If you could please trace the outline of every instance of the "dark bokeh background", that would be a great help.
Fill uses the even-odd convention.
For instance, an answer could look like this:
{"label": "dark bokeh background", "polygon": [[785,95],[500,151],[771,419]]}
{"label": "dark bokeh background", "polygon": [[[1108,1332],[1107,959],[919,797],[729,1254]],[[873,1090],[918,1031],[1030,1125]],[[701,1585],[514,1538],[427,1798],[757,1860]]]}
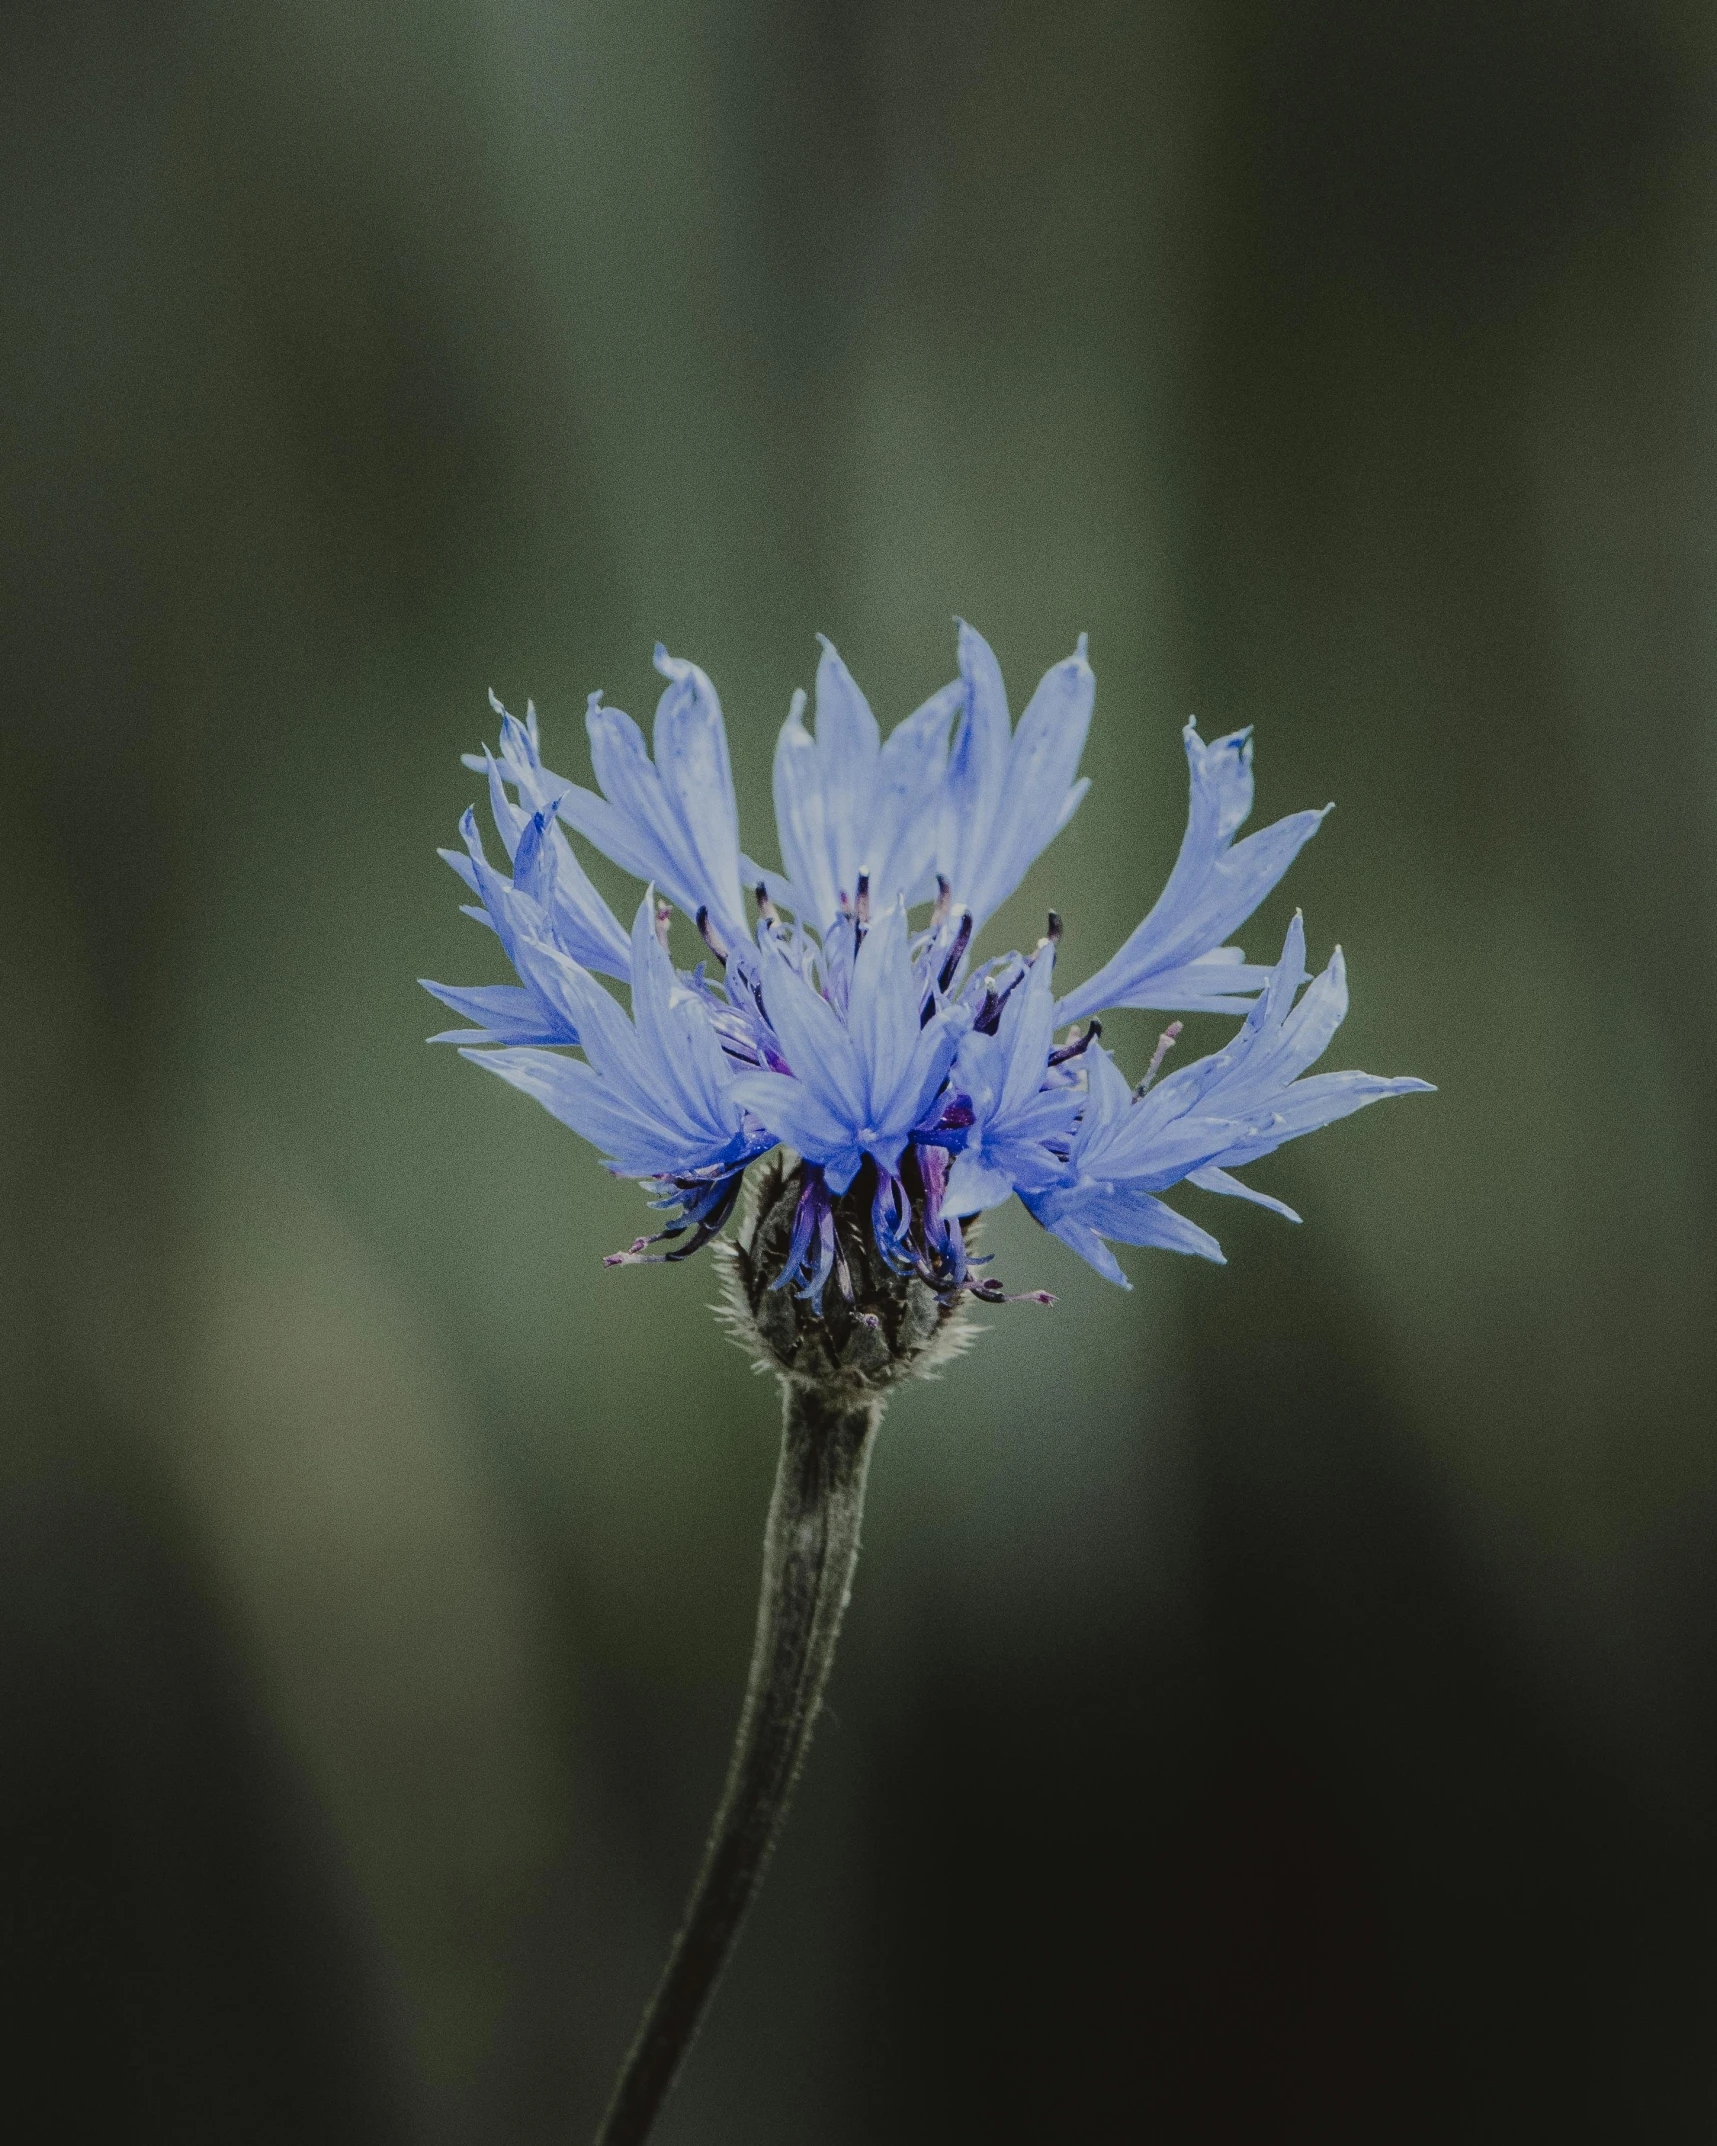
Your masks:
{"label": "dark bokeh background", "polygon": [[1340,1062],[1436,1079],[1439,1098],[1378,1111],[1256,1171],[1308,1224],[1224,1209],[1225,1271],[1137,1254],[1124,1297],[1019,1220],[999,1233],[1002,1271],[1062,1302],[1004,1316],[954,1376],[901,1398],[887,1424],[850,1636],[789,1839],[661,2142],[1707,2140],[1717,2129],[1717,1419],[1713,1336],[1717,865],[1717,16],[1601,0],[1153,0],[1153,5],[503,0],[15,3],[0,26],[3,963],[10,1044],[0,1055],[0,1822],[7,2099],[30,2137],[532,2146],[589,2134],[693,1868],[737,1704],[773,1444],[772,1397],[711,1329],[709,1270],[601,1272],[640,1212],[569,1134],[421,1039],[437,1017],[411,979],[497,975],[434,851],[475,789],[456,756],[493,731],[484,689],[540,705],[557,763],[579,772],[587,690],[648,715],[654,637],[704,662],[723,689],[750,827],[761,829],[773,732],[827,629],[891,719],[949,674],[954,611],[983,627],[1021,692],[1088,627],[1100,684],[1090,800],[1003,922],[1065,912],[1069,974],[1094,966],[1161,881],[1185,805],[1178,725],[1258,725],[1261,817],[1336,797],[1340,808],[1246,940],[1266,952],[1298,899],[1320,959],[1339,932],[1356,981]]}

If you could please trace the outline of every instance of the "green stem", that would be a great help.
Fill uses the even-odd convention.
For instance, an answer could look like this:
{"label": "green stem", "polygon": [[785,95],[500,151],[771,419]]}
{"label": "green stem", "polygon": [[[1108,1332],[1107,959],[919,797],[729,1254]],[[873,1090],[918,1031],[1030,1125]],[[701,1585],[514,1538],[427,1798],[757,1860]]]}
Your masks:
{"label": "green stem", "polygon": [[787,1384],[780,1458],[765,1534],[762,1584],[748,1685],[724,1792],[679,1935],[621,2074],[596,2146],[643,2146],[690,2047],[781,1829],[825,1687],[855,1568],[870,1450],[883,1405],[880,1396]]}

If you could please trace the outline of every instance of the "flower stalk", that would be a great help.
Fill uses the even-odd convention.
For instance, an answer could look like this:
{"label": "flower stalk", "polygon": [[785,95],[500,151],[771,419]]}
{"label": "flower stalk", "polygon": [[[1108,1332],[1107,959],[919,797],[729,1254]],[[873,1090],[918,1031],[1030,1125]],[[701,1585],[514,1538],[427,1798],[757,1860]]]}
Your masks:
{"label": "flower stalk", "polygon": [[682,1927],[623,2068],[596,2146],[643,2146],[691,2045],[780,1833],[827,1682],[856,1564],[870,1451],[884,1405],[883,1394],[784,1378],[784,1435],[764,1539],[763,1573],[747,1690],[725,1787]]}

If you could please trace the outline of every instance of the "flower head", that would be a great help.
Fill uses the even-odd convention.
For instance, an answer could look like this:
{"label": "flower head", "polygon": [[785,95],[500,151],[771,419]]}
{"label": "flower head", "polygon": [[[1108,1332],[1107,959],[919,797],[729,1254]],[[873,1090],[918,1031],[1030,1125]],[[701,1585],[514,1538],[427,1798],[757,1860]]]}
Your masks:
{"label": "flower head", "polygon": [[[980,634],[960,625],[957,677],[884,738],[871,708],[829,642],[818,665],[814,732],[795,694],[774,762],[780,871],[743,855],[721,705],[706,674],[660,649],[653,758],[632,719],[592,698],[586,718],[597,791],[545,769],[536,717],[501,714],[500,747],[466,762],[484,775],[511,876],[490,864],[471,813],[449,858],[513,966],[515,984],[426,988],[475,1025],[439,1036],[536,1099],[600,1150],[612,1171],[648,1181],[673,1220],[614,1260],[685,1256],[723,1227],[752,1161],[783,1149],[740,1250],[750,1308],[789,1289],[805,1310],[775,1325],[777,1358],[808,1346],[862,1381],[918,1352],[964,1294],[998,1300],[999,1284],[976,1276],[967,1240],[973,1218],[1016,1194],[1041,1223],[1111,1280],[1126,1282],[1111,1244],[1155,1245],[1221,1259],[1215,1239],[1160,1198],[1179,1183],[1293,1212],[1230,1174],[1291,1139],[1423,1081],[1309,1071],[1347,1010],[1341,953],[1309,984],[1298,916],[1274,967],[1251,965],[1230,938],[1275,885],[1324,815],[1303,811],[1236,841],[1254,800],[1250,733],[1206,743],[1187,725],[1191,804],[1181,852],[1161,896],[1115,957],[1058,1003],[1052,993],[1060,920],[1031,954],[978,955],[976,936],[1076,809],[1088,785],[1076,774],[1095,695],[1084,643],[1046,674],[1014,727],[996,658]],[[1176,1023],[1136,1088],[1101,1044],[1096,1015],[1115,1006],[1246,1013],[1227,1046],[1157,1081]],[[566,830],[650,884],[629,938],[588,879]],[[671,903],[696,923],[708,955],[686,971],[669,954]],[[630,985],[630,1020],[599,975]]]}

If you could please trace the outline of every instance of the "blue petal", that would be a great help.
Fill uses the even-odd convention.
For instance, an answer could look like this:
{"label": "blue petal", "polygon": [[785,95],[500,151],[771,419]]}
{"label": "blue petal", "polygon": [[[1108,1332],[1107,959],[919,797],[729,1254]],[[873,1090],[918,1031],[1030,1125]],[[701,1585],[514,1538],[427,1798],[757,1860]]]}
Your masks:
{"label": "blue petal", "polygon": [[544,939],[515,934],[509,949],[516,970],[527,989],[536,997],[552,1020],[575,1033],[587,1055],[595,1059],[610,1021],[630,1039],[631,1030],[616,1004],[585,970]]}
{"label": "blue petal", "polygon": [[958,661],[963,690],[963,710],[951,750],[946,777],[941,857],[958,899],[969,902],[964,889],[980,877],[989,832],[1002,801],[1011,736],[1010,719],[1000,667],[987,641],[963,621],[958,622]]}
{"label": "blue petal", "polygon": [[[856,957],[846,1026],[864,1068],[865,1123],[880,1130],[892,1126],[919,1037],[919,993],[908,949],[904,904],[896,903],[872,924]],[[903,1137],[917,1120],[910,1116],[898,1129]]]}
{"label": "blue petal", "polygon": [[974,1121],[968,1144],[985,1129],[995,1116],[1007,1075],[1007,1062],[997,1037],[972,1030],[963,1037],[958,1048],[954,1076],[973,1109]]}
{"label": "blue petal", "polygon": [[633,1019],[639,1047],[650,1068],[654,1092],[665,1116],[717,1143],[730,1137],[738,1126],[738,1113],[730,1098],[731,1079],[723,1051],[705,1013],[680,984],[670,958],[656,933],[654,888],[648,889],[635,918],[631,949]]}
{"label": "blue petal", "polygon": [[730,935],[743,933],[744,913],[738,873],[737,809],[723,717],[713,684],[697,665],[672,657],[658,644],[654,666],[669,683],[658,703],[654,731],[655,757],[663,788],[677,816],[687,866],[697,893],[710,910]]}
{"label": "blue petal", "polygon": [[1094,698],[1094,682],[1082,637],[1076,653],[1046,673],[1023,714],[1008,753],[1004,787],[969,881],[955,883],[955,893],[973,910],[976,930],[1007,899],[1035,860],[1069,818],[1078,801],[1071,788],[1089,728]]}
{"label": "blue petal", "polygon": [[[1225,1263],[1216,1239],[1148,1193],[1106,1184],[1083,1184],[1024,1199],[1028,1209],[1048,1227],[1065,1237],[1065,1225],[1094,1231],[1102,1237],[1131,1244],[1174,1250]],[[1090,1257],[1089,1251],[1075,1243],[1082,1256]]]}
{"label": "blue petal", "polygon": [[822,650],[816,678],[817,753],[822,764],[829,854],[837,887],[854,891],[858,873],[873,861],[860,851],[870,835],[866,822],[881,741],[879,727],[867,701],[831,642],[819,635]]}
{"label": "blue petal", "polygon": [[[1232,836],[1250,813],[1253,797],[1251,733],[1245,730],[1205,745],[1190,722],[1184,733],[1190,775],[1189,818],[1175,867],[1158,901],[1111,961],[1061,1002],[1058,1019],[1064,1024],[1120,1005],[1162,1010],[1196,1010],[1208,1001],[1199,980],[1181,973],[1208,958],[1269,894],[1330,809],[1293,814],[1235,845]],[[1256,987],[1236,977],[1210,980],[1219,990]]]}
{"label": "blue petal", "polygon": [[874,781],[869,842],[873,901],[887,903],[902,895],[910,905],[928,897],[933,888],[942,791],[948,756],[949,725],[963,703],[964,687],[958,681],[941,689],[893,729],[883,747]]}
{"label": "blue petal", "polygon": [[421,979],[422,987],[455,1012],[478,1025],[472,1029],[448,1031],[429,1040],[469,1044],[485,1042],[514,1045],[576,1046],[579,1038],[571,1024],[556,1022],[530,992],[516,986],[452,987]]}
{"label": "blue petal", "polygon": [[770,899],[779,907],[812,921],[797,884],[788,876],[761,866],[750,856],[742,853],[740,863],[743,881],[748,891],[761,885]]}
{"label": "blue petal", "polygon": [[932,888],[942,779],[950,720],[964,699],[962,687],[946,688],[898,726],[882,746],[874,714],[838,653],[825,638],[818,670],[815,737],[804,726],[804,694],[796,694],[777,743],[773,779],[779,843],[786,870],[784,886],[770,886],[772,898],[786,901],[801,922],[826,933],[840,914],[841,896],[856,897],[859,875],[868,873],[873,910],[881,911],[902,895],[911,903],[927,897]]}
{"label": "blue petal", "polygon": [[1055,950],[1052,945],[1044,947],[1032,962],[1026,981],[1016,987],[1003,1013],[997,1036],[1008,1063],[1008,1072],[998,1108],[1004,1118],[1016,1116],[1032,1102],[1042,1085],[1056,1022],[1051,992]]}
{"label": "blue petal", "polygon": [[1410,1077],[1387,1078],[1356,1072],[1336,1072],[1299,1080],[1281,1094],[1272,1112],[1247,1129],[1235,1128],[1235,1137],[1216,1159],[1224,1166],[1237,1167],[1270,1154],[1287,1141],[1325,1127],[1377,1101],[1406,1094],[1436,1092],[1432,1084]]}
{"label": "blue petal", "polygon": [[942,1209],[947,1214],[963,1217],[990,1209],[1003,1203],[1014,1194],[1014,1180],[1006,1171],[963,1153],[956,1158],[942,1198]]}
{"label": "blue petal", "polygon": [[489,788],[492,816],[509,856],[513,856],[528,816],[507,798],[503,784],[503,772],[493,755],[486,752],[484,757]]}
{"label": "blue petal", "polygon": [[864,1069],[855,1045],[832,1007],[794,969],[779,948],[771,947],[764,962],[763,987],[765,1009],[791,1069],[834,1117],[856,1131],[865,1120],[866,1088]]}
{"label": "blue petal", "polygon": [[[1132,1286],[1113,1253],[1093,1229],[1069,1215],[1045,1226],[1105,1278],[1129,1291]],[[1030,1208],[1032,1204],[1029,1199],[1024,1203]]]}
{"label": "blue petal", "polygon": [[740,1075],[733,1084],[734,1099],[757,1118],[777,1139],[794,1148],[808,1161],[824,1165],[851,1160],[848,1182],[862,1157],[851,1125],[828,1109],[825,1103],[804,1083],[787,1075],[764,1072]]}
{"label": "blue petal", "polygon": [[549,1052],[525,1049],[489,1051],[467,1049],[461,1053],[534,1098],[559,1120],[595,1145],[623,1175],[652,1177],[702,1165],[708,1159],[613,1091],[590,1065]]}
{"label": "blue petal", "polygon": [[772,776],[778,837],[788,884],[785,889],[769,888],[773,899],[780,900],[784,891],[796,915],[819,931],[829,928],[838,914],[840,888],[834,835],[830,827],[821,751],[803,723],[804,693],[797,691],[777,742]]}
{"label": "blue petal", "polygon": [[628,939],[609,907],[593,886],[555,820],[553,803],[533,813],[521,830],[514,852],[514,885],[535,900],[548,917],[555,939],[565,952],[586,967],[623,979],[629,976]]}
{"label": "blue petal", "polygon": [[1214,1012],[1244,1015],[1271,972],[1267,965],[1245,962],[1238,947],[1212,949],[1211,954],[1183,964],[1153,971],[1135,987],[1132,997],[1110,997],[1102,976],[1090,980],[1057,1008],[1057,1024],[1084,1018],[1111,1005],[1127,1005],[1160,1012]]}
{"label": "blue petal", "polygon": [[480,894],[476,873],[471,859],[467,854],[446,848],[438,848],[437,855],[453,869],[473,894]]}
{"label": "blue petal", "polygon": [[1225,1170],[1212,1165],[1190,1172],[1186,1181],[1210,1193],[1236,1197],[1276,1213],[1293,1223],[1299,1224],[1303,1218],[1283,1201],[1259,1191],[1228,1174]]}
{"label": "blue petal", "polygon": [[919,1031],[903,1085],[891,1103],[888,1114],[890,1126],[906,1134],[922,1122],[946,1080],[962,1040],[972,1021],[971,1009],[957,1003],[943,1008]]}
{"label": "blue petal", "polygon": [[614,862],[641,880],[655,880],[669,898],[685,908],[694,892],[681,873],[672,820],[640,729],[625,712],[601,705],[601,695],[591,695],[585,720],[593,765],[602,796],[570,785],[560,801],[560,815]]}

